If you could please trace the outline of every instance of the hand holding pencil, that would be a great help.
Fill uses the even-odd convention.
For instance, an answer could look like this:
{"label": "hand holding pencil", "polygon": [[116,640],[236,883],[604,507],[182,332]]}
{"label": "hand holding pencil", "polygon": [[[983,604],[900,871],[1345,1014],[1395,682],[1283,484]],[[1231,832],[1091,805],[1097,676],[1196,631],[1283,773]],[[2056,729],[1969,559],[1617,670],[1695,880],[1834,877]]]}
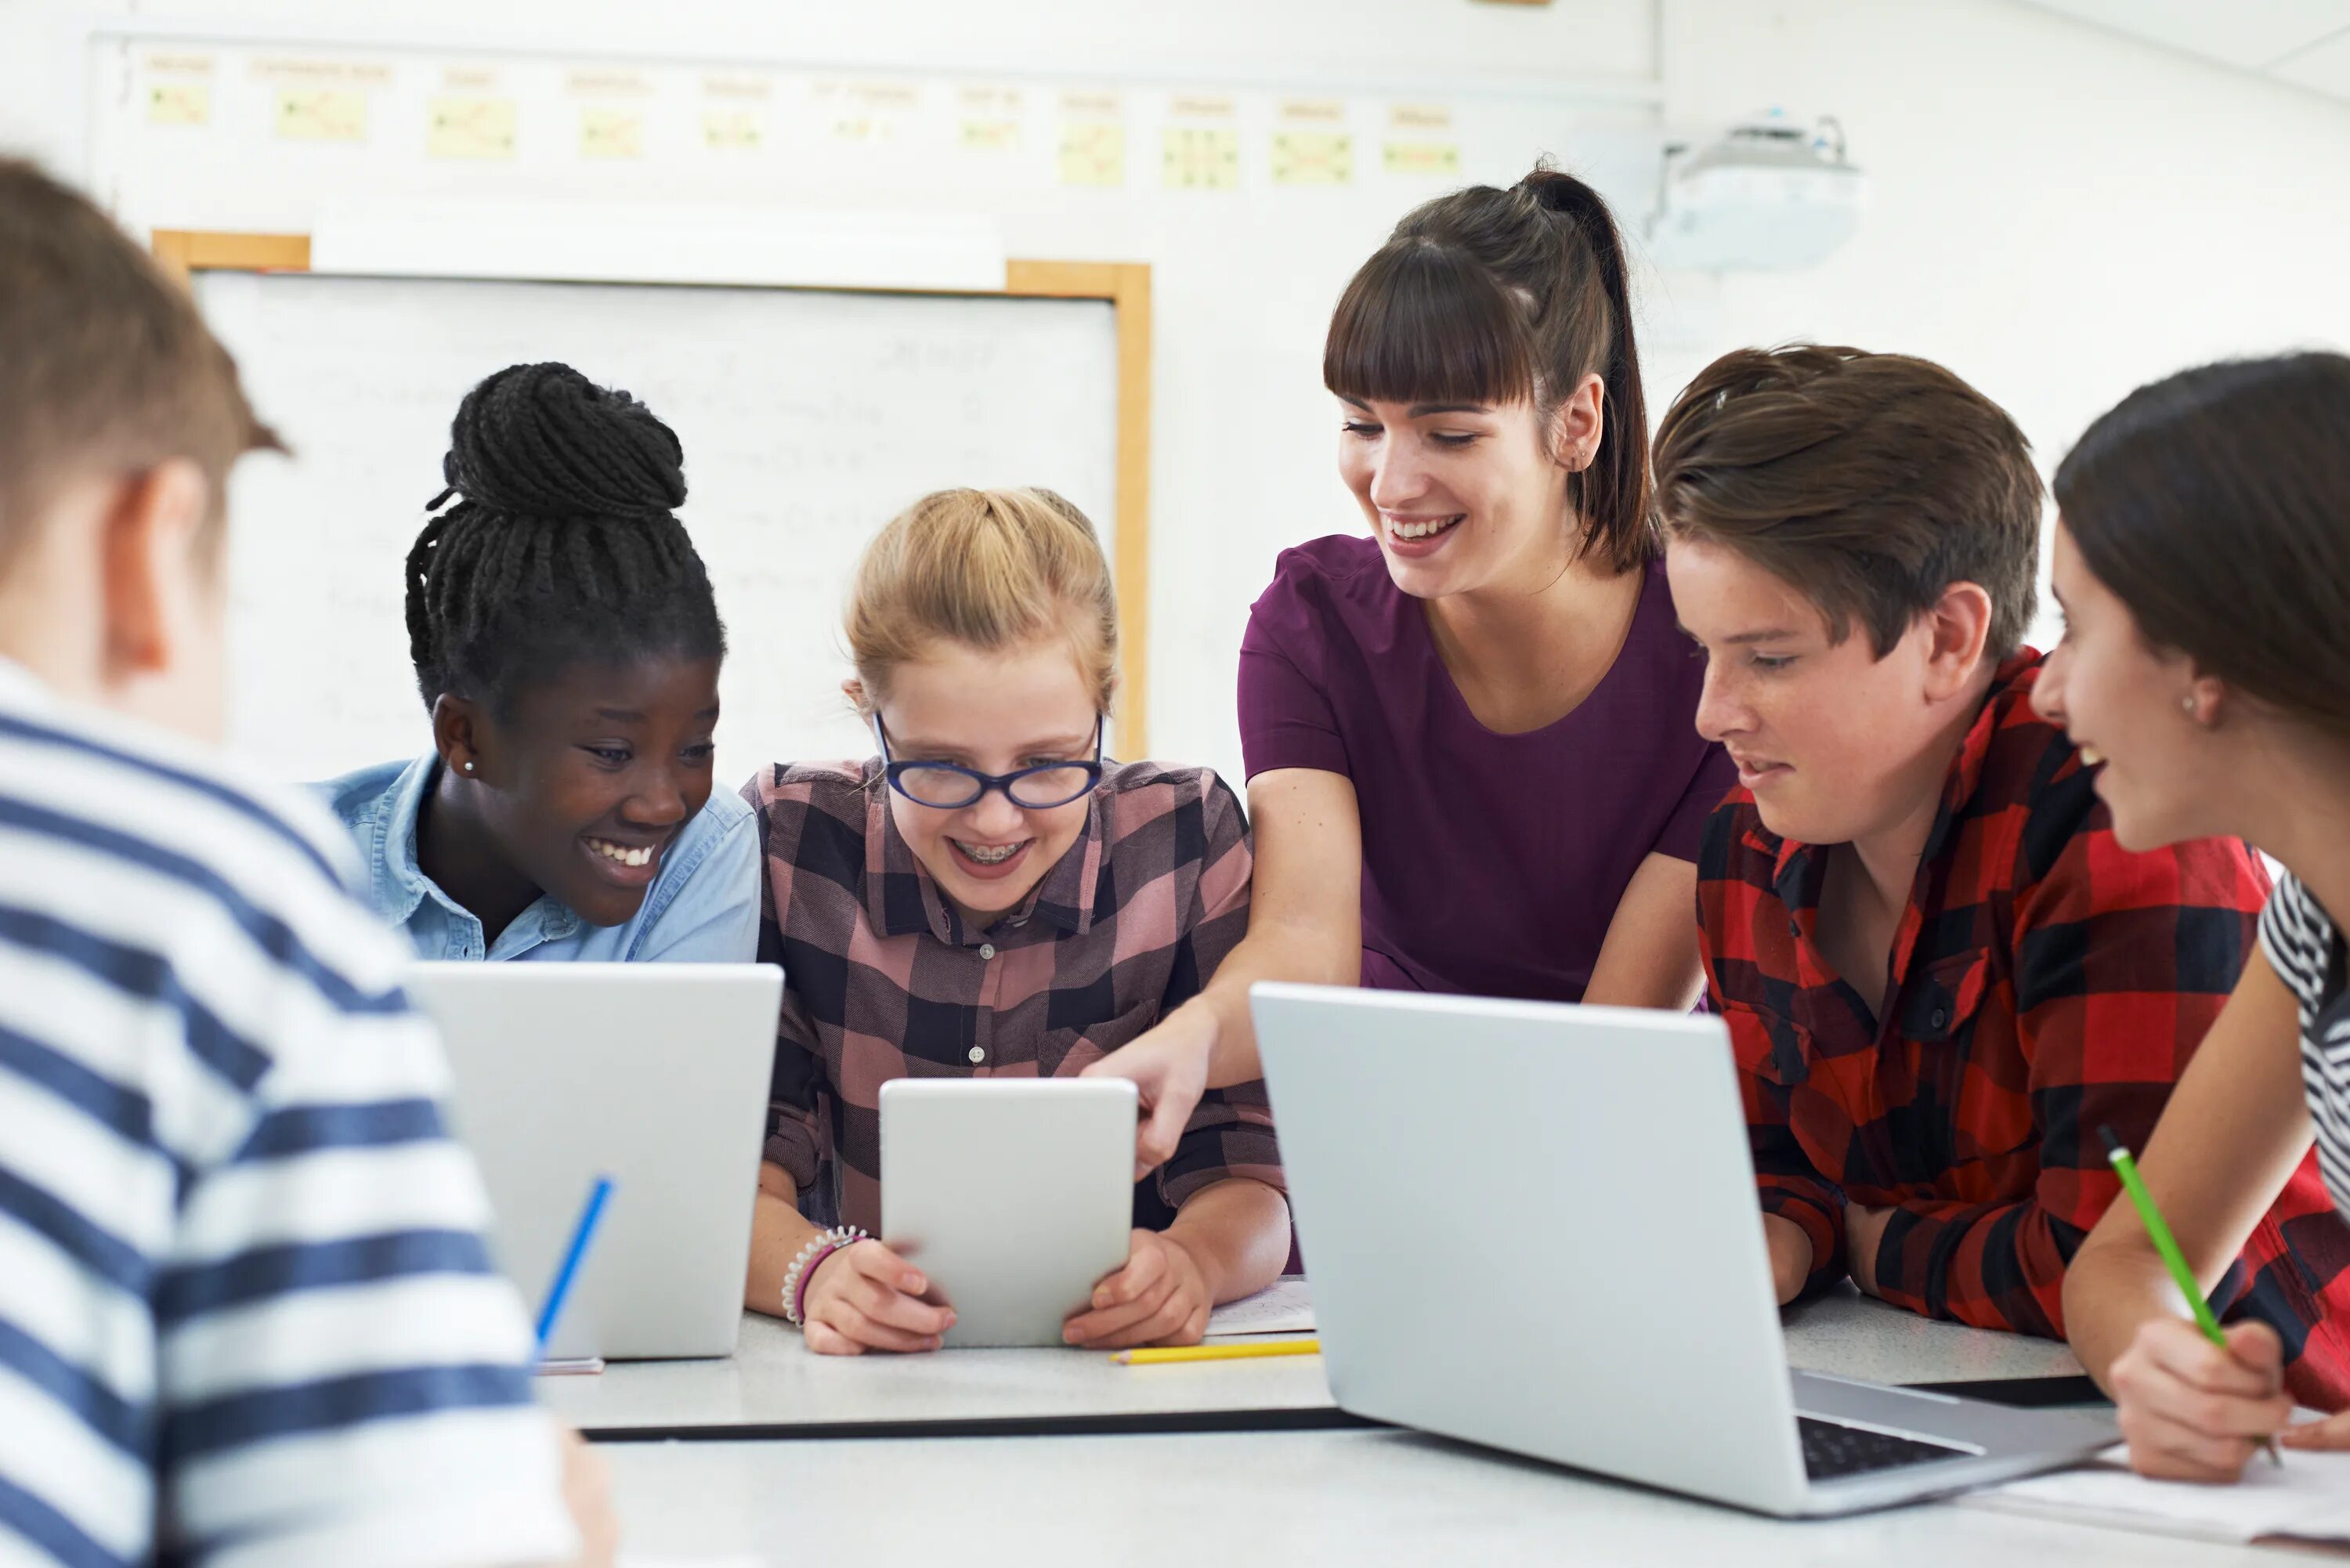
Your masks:
{"label": "hand holding pencil", "polygon": [[2155,1478],[2232,1482],[2256,1449],[2265,1449],[2272,1462],[2280,1462],[2275,1436],[2290,1422],[2293,1401],[2283,1392],[2282,1345],[2273,1329],[2254,1320],[2222,1327],[2211,1313],[2196,1276],[2140,1177],[2131,1155],[2110,1127],[2099,1127],[2109,1158],[2157,1252],[2192,1313],[2192,1322],[2168,1318],[2147,1322],[2109,1371],[2132,1468]]}

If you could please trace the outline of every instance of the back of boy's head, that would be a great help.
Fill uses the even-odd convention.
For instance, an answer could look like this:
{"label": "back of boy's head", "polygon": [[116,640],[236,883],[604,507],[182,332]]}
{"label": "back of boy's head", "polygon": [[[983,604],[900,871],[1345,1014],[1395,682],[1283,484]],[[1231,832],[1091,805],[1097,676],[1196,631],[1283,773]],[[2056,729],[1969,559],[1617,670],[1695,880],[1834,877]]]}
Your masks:
{"label": "back of boy's head", "polygon": [[1863,628],[1880,659],[1954,582],[1971,582],[1985,589],[1993,607],[1985,653],[2002,659],[2020,648],[2035,609],[2043,488],[2023,434],[2003,410],[1947,369],[1920,358],[1835,347],[1799,346],[1735,351],[1714,361],[1678,397],[1659,428],[1655,454],[1660,515],[1669,540],[1718,545],[1734,551],[1803,591],[1825,614],[1835,641]]}
{"label": "back of boy's head", "polygon": [[522,689],[582,661],[615,662],[644,656],[722,659],[725,636],[704,566],[674,512],[686,496],[681,444],[672,431],[628,392],[602,389],[568,365],[543,363],[512,366],[487,378],[464,397],[452,424],[438,509],[413,544],[406,564],[406,615],[420,692],[429,709],[443,692],[476,701],[506,718]]}
{"label": "back of boy's head", "polygon": [[242,390],[234,364],[207,329],[189,296],[91,202],[25,161],[0,159],[0,575],[9,570],[63,489],[92,475],[140,473],[175,458],[194,462],[211,485],[216,519],[229,469],[247,451],[280,448],[276,438],[256,420]]}
{"label": "back of boy's head", "polygon": [[1117,684],[1118,615],[1112,577],[1092,524],[1077,508],[1051,490],[1031,487],[999,490],[952,489],[928,494],[887,524],[867,548],[852,585],[844,626],[866,704],[881,701],[897,666],[921,659],[940,640],[993,652],[1048,638],[1066,639],[1101,711],[1109,710]]}

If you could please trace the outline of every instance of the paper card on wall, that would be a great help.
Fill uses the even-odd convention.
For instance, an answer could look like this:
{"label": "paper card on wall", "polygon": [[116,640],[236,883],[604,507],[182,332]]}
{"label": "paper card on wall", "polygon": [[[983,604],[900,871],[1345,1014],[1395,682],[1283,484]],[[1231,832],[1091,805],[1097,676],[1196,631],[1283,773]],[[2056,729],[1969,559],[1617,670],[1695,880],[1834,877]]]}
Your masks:
{"label": "paper card on wall", "polygon": [[1119,186],[1125,182],[1125,126],[1117,122],[1094,120],[1070,120],[1063,125],[1059,158],[1059,169],[1062,184],[1103,187]]}
{"label": "paper card on wall", "polygon": [[1271,147],[1271,169],[1274,184],[1287,186],[1331,186],[1350,184],[1354,178],[1353,138],[1342,132],[1284,130],[1273,132]]}
{"label": "paper card on wall", "polygon": [[429,107],[427,150],[429,156],[441,159],[483,161],[511,160],[516,152],[516,104],[512,99],[494,98],[437,97]]}
{"label": "paper card on wall", "polygon": [[959,106],[961,113],[969,119],[991,120],[1020,119],[1024,111],[1024,90],[1018,87],[987,85],[964,87],[959,93]]}
{"label": "paper card on wall", "polygon": [[285,86],[363,89],[393,86],[397,77],[391,66],[379,62],[281,57],[268,57],[254,60],[250,69],[256,79]]}
{"label": "paper card on wall", "polygon": [[1453,124],[1453,113],[1450,105],[1428,103],[1401,103],[1391,106],[1389,119],[1390,130],[1406,139],[1435,132],[1450,132]]}
{"label": "paper card on wall", "polygon": [[565,79],[567,90],[576,96],[602,99],[650,97],[653,91],[651,81],[641,71],[600,69],[575,69],[567,72]]}
{"label": "paper card on wall", "polygon": [[1409,142],[1388,141],[1384,148],[1386,171],[1392,175],[1434,177],[1457,177],[1461,170],[1460,146],[1448,142]]}
{"label": "paper card on wall", "polygon": [[315,141],[355,142],[366,140],[369,101],[364,92],[342,88],[284,88],[277,92],[274,123],[276,135],[283,140]]}
{"label": "paper card on wall", "polygon": [[1344,100],[1315,99],[1292,99],[1282,100],[1278,106],[1277,119],[1284,126],[1336,130],[1347,126],[1348,116]]}
{"label": "paper card on wall", "polygon": [[811,97],[818,116],[827,126],[832,140],[850,143],[893,143],[899,139],[902,120],[920,106],[920,88],[911,83],[823,81],[815,84]]}
{"label": "paper card on wall", "polygon": [[644,156],[645,117],[639,109],[607,105],[587,105],[580,110],[579,151],[583,158],[594,160],[631,160]]}
{"label": "paper card on wall", "polygon": [[774,97],[773,79],[760,75],[712,74],[704,78],[702,83],[705,104],[701,123],[704,146],[712,151],[755,152],[763,149],[767,130],[767,108]]}
{"label": "paper card on wall", "polygon": [[705,147],[716,151],[757,151],[763,147],[765,131],[764,119],[758,111],[741,109],[707,109],[702,115],[702,131]]}
{"label": "paper card on wall", "polygon": [[162,126],[203,126],[210,120],[210,84],[202,81],[171,80],[149,84],[147,117],[149,124]]}
{"label": "paper card on wall", "polygon": [[992,152],[1009,152],[1018,151],[1021,141],[1021,123],[1014,119],[967,119],[962,121],[958,144],[965,151]]}
{"label": "paper card on wall", "polygon": [[1233,127],[1202,126],[1171,126],[1163,132],[1164,184],[1170,190],[1236,190],[1240,184],[1240,136]]}
{"label": "paper card on wall", "polygon": [[142,73],[148,77],[175,77],[187,78],[208,79],[214,74],[215,63],[213,56],[174,50],[158,50],[145,53],[139,61]]}

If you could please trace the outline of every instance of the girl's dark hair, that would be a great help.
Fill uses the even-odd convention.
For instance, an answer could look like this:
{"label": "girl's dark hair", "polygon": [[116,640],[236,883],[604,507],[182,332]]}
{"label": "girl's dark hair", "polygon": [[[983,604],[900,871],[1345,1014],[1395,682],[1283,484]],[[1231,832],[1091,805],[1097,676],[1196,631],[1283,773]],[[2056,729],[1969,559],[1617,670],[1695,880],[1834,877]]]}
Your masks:
{"label": "girl's dark hair", "polygon": [[2138,389],[2092,425],[2058,468],[2053,488],[2064,524],[2089,569],[2126,604],[2151,645],[2184,652],[2213,674],[2290,716],[2338,737],[2350,738],[2350,358],[2334,352],[2308,352],[2196,367]]}
{"label": "girl's dark hair", "polygon": [[407,557],[406,618],[420,691],[428,708],[445,691],[484,701],[506,716],[519,690],[583,659],[608,662],[650,654],[723,658],[725,636],[704,566],[673,512],[686,498],[681,442],[670,428],[625,391],[606,390],[567,364],[515,365],[490,376],[465,396],[454,419],[442,472],[448,487],[431,505],[459,500],[429,520]]}
{"label": "girl's dark hair", "polygon": [[1602,197],[1583,180],[1539,166],[1510,190],[1478,185],[1428,202],[1409,214],[1348,284],[1334,316],[1325,347],[1325,385],[1336,394],[1365,401],[1501,403],[1528,400],[1544,423],[1586,374],[1599,374],[1605,391],[1602,440],[1588,467],[1569,475],[1568,500],[1587,530],[1578,550],[1598,549],[1619,571],[1643,565],[1658,554],[1648,470],[1648,432],[1629,304],[1625,254],[1617,228]]}

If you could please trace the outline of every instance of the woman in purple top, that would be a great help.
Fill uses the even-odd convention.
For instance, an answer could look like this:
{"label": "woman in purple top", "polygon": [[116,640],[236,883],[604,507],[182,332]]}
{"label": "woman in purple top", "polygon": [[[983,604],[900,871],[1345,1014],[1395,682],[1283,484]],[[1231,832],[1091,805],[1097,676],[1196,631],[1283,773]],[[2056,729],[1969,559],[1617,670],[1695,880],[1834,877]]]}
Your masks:
{"label": "woman in purple top", "polygon": [[1652,526],[1647,428],[1620,244],[1609,211],[1587,184],[1540,168],[1509,191],[1479,186],[1429,202],[1406,218],[1342,296],[1326,344],[1325,381],[1338,400],[1340,472],[1362,507],[1373,537],[1331,536],[1284,553],[1243,643],[1240,708],[1257,856],[1250,930],[1201,994],[1095,1070],[1136,1078],[1149,1111],[1139,1148],[1145,1167],[1165,1158],[1203,1087],[1259,1076],[1246,990],[1267,978],[1687,1010],[1700,992],[1693,864],[1702,821],[1735,782],[1727,760],[1693,730],[1704,666],[1678,628]]}

